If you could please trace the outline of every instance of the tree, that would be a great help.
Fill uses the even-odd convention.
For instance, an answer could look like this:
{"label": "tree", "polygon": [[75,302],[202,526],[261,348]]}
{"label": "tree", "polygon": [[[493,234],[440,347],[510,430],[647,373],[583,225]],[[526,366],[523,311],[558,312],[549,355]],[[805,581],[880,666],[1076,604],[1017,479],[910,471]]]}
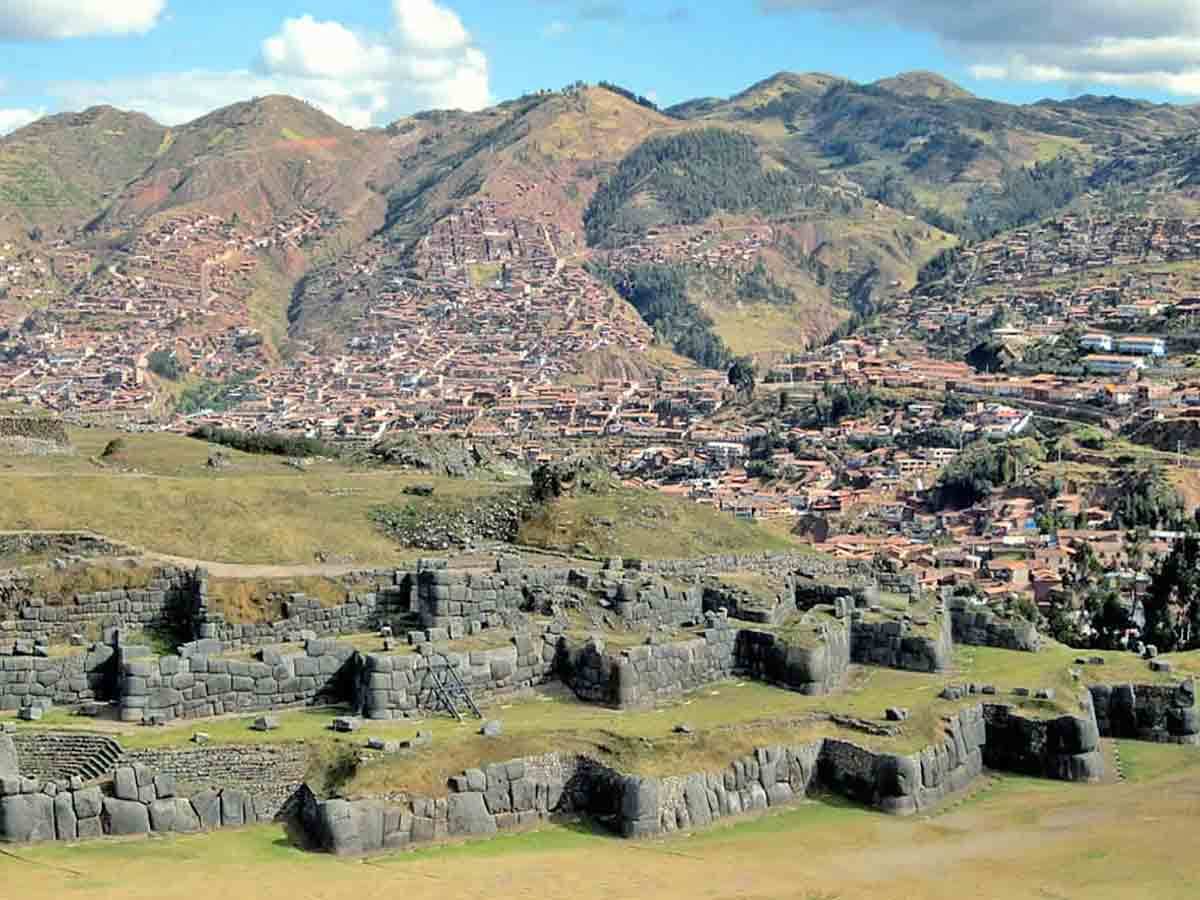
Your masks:
{"label": "tree", "polygon": [[942,413],[944,418],[953,419],[962,419],[968,412],[968,405],[954,394],[947,393],[943,400],[943,406]]}
{"label": "tree", "polygon": [[1184,502],[1161,468],[1156,466],[1126,473],[1120,480],[1112,503],[1113,519],[1118,528],[1126,529],[1142,527],[1153,529],[1182,530],[1186,522]]}
{"label": "tree", "polygon": [[740,396],[747,400],[752,398],[756,383],[756,372],[753,364],[748,357],[739,357],[733,363],[728,372],[728,381],[737,391]]}
{"label": "tree", "polygon": [[1145,616],[1143,639],[1163,651],[1200,646],[1200,534],[1190,533],[1174,545],[1171,551],[1157,566],[1152,576],[1150,586],[1143,601]]}

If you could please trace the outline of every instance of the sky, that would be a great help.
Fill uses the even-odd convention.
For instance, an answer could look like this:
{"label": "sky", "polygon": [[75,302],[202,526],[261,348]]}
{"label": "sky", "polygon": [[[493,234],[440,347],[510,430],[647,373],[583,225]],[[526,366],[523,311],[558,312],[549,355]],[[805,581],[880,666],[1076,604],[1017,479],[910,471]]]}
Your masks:
{"label": "sky", "polygon": [[166,125],[181,124],[231,102],[280,92],[302,97],[354,128],[382,125],[423,108],[478,108],[543,88],[558,89],[576,80],[617,82],[666,105],[701,96],[729,96],[778,71],[821,71],[865,82],[916,69],[936,71],[981,96],[1018,103],[1095,92],[1185,104],[1200,101],[1200,0],[634,0],[149,0],[0,0],[0,134],[45,115],[103,104],[145,112]]}

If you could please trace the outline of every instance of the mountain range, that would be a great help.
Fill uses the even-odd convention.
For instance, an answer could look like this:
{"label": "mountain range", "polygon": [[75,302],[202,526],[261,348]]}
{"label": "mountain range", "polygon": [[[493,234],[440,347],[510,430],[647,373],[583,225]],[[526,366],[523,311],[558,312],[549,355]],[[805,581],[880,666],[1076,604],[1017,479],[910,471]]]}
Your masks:
{"label": "mountain range", "polygon": [[[607,279],[675,349],[722,363],[732,354],[780,354],[822,339],[845,320],[913,283],[921,266],[946,247],[1035,220],[1068,207],[1139,208],[1185,214],[1196,209],[1200,176],[1200,108],[1091,96],[1017,106],[979,98],[935,74],[915,71],[866,85],[825,74],[777,74],[730,98],[701,98],[666,109],[613,84],[531,94],[478,112],[429,111],[371,130],[350,129],[303,101],[277,95],[235,104],[178,127],[164,127],[142,114],[101,107],[47,117],[0,139],[0,241],[29,253],[53,244],[86,250],[97,264],[118,264],[139,239],[180,215],[208,215],[261,235],[300,212],[320,215],[322,225],[297,246],[262,246],[247,304],[273,352],[286,354],[296,341],[336,347],[371,297],[397,281],[437,269],[428,236],[450,217],[485,201],[502,211],[506,227],[542,230],[559,268],[587,266],[591,277]],[[649,263],[679,266],[686,313],[653,313],[621,289],[622,276]],[[731,236],[768,242],[754,274],[691,264],[710,242]],[[720,339],[722,353],[712,354],[681,334],[694,325],[691,315]],[[79,273],[55,273],[52,290],[80,290]],[[673,235],[676,249],[655,254],[646,247]],[[503,266],[476,272],[483,279],[504,278]]]}

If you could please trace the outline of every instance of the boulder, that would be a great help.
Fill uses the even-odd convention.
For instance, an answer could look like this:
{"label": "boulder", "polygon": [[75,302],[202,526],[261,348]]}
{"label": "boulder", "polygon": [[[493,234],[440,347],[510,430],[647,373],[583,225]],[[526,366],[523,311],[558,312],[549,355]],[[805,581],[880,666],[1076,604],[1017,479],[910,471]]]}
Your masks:
{"label": "boulder", "polygon": [[486,808],[483,793],[474,791],[449,795],[448,801],[448,830],[451,835],[485,835],[497,833],[496,821]]}
{"label": "boulder", "polygon": [[78,819],[75,813],[71,793],[63,790],[54,797],[54,816],[57,841],[75,841],[78,837]]}
{"label": "boulder", "polygon": [[154,832],[163,833],[169,833],[175,831],[177,812],[177,805],[173,799],[158,799],[148,805],[151,827]]}
{"label": "boulder", "polygon": [[151,831],[149,813],[147,806],[136,801],[113,798],[105,798],[103,802],[104,816],[108,823],[106,832],[115,836],[147,834]]}
{"label": "boulder", "polygon": [[174,830],[179,833],[193,833],[201,830],[201,821],[191,802],[187,798],[178,797],[171,801],[175,804],[174,823]]}
{"label": "boulder", "polygon": [[22,843],[54,840],[56,836],[54,820],[54,799],[46,794],[32,793],[0,798],[0,841]]}
{"label": "boulder", "polygon": [[203,829],[207,830],[221,827],[221,800],[219,792],[210,790],[197,794],[191,798],[191,803]]}
{"label": "boulder", "polygon": [[116,799],[124,801],[136,801],[138,797],[138,782],[133,767],[123,766],[117,768],[113,774],[114,795]]}
{"label": "boulder", "polygon": [[74,809],[77,819],[81,820],[99,817],[103,811],[103,796],[98,786],[85,789],[73,792],[73,799]]}

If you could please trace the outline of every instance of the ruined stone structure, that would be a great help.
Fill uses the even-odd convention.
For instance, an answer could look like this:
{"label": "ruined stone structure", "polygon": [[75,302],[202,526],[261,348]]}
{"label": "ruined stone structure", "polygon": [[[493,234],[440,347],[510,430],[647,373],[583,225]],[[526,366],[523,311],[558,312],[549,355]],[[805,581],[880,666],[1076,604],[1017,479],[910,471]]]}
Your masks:
{"label": "ruined stone structure", "polygon": [[799,626],[790,634],[781,634],[744,628],[738,635],[737,658],[740,668],[755,678],[805,694],[816,695],[832,693],[840,686],[850,663],[851,634],[848,620],[841,621],[821,619],[808,626]]}
{"label": "ruined stone structure", "polygon": [[357,654],[353,647],[333,640],[309,640],[303,653],[284,655],[266,650],[261,662],[195,654],[157,657],[133,654],[120,647],[118,667],[120,719],[127,722],[163,722],[181,718],[200,718],[232,713],[272,709],[314,702],[323,697],[334,702],[350,696],[357,667]]}
{"label": "ruined stone structure", "polygon": [[1082,738],[1095,730],[1094,718],[1066,717],[1051,728],[1020,716],[1009,707],[976,704],[944,719],[945,738],[915,754],[878,753],[841,739],[826,738],[799,745],[761,748],[716,772],[660,777],[626,776],[588,758],[555,754],[473,769],[449,780],[449,795],[439,798],[414,798],[403,804],[380,800],[304,799],[302,821],[311,839],[320,848],[339,855],[368,853],[451,837],[487,835],[532,824],[556,814],[587,813],[605,822],[616,832],[628,838],[652,837],[677,830],[703,828],[718,819],[785,805],[805,797],[818,786],[889,813],[903,815],[929,809],[971,784],[989,760],[1012,760],[1024,768],[1036,761],[1041,775],[1062,780],[1091,781],[1100,776],[1098,753],[1072,752],[1087,745]]}
{"label": "ruined stone structure", "polygon": [[[198,584],[198,572],[165,566],[144,586],[73,595],[55,602],[33,594],[31,587],[18,581],[0,585],[0,656],[20,651],[17,642],[42,643],[65,639],[74,634],[97,633],[106,626],[121,625],[126,627],[175,626],[188,621]],[[24,652],[33,653],[31,646]]]}
{"label": "ruined stone structure", "polygon": [[961,597],[947,601],[952,628],[953,641],[960,644],[995,647],[1016,651],[1035,652],[1041,648],[1041,637],[1036,628],[1032,623],[1016,615],[1005,617],[996,614],[981,606],[969,603]]}
{"label": "ruined stone structure", "polygon": [[901,618],[879,621],[856,618],[851,628],[851,660],[856,663],[878,665],[920,672],[944,672],[952,662],[952,646],[951,627],[948,616],[940,613],[934,621],[907,621]]}
{"label": "ruined stone structure", "polygon": [[1157,742],[1200,745],[1200,722],[1197,715],[1195,682],[1191,678],[1174,684],[1141,684],[1095,685],[1090,688],[1100,735],[1104,736]]}

